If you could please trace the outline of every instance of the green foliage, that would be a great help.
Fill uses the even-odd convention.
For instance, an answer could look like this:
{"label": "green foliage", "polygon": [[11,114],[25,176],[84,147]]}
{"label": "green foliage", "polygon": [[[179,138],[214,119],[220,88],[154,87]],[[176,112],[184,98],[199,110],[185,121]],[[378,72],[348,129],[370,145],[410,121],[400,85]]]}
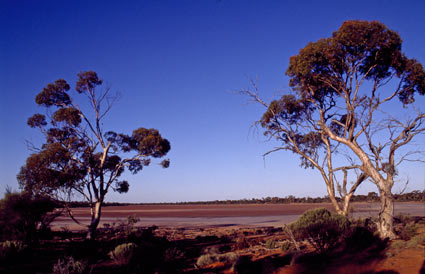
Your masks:
{"label": "green foliage", "polygon": [[127,216],[127,225],[132,227],[133,226],[138,222],[141,220],[134,215],[129,215],[131,216]]}
{"label": "green foliage", "polygon": [[26,250],[27,246],[23,242],[17,241],[7,241],[3,242],[0,242],[0,261],[6,261],[16,259],[20,254]]}
{"label": "green foliage", "polygon": [[40,232],[48,230],[49,225],[57,215],[48,213],[56,208],[56,203],[46,197],[37,195],[35,196],[29,193],[16,193],[8,191],[0,202],[0,240],[5,240],[9,239],[21,240],[27,243],[36,241]]}
{"label": "green foliage", "polygon": [[399,235],[401,239],[407,241],[414,237],[417,233],[417,229],[418,230],[420,226],[417,224],[413,223],[409,223],[401,227],[400,235]]}
{"label": "green foliage", "polygon": [[371,79],[381,82],[392,76],[394,71],[397,76],[406,75],[402,82],[402,88],[398,96],[404,105],[414,102],[413,98],[415,91],[423,95],[425,91],[424,80],[425,76],[423,68],[416,60],[407,58],[401,51],[402,40],[396,32],[389,29],[384,25],[376,21],[369,22],[353,20],[344,22],[340,28],[330,38],[322,39],[313,43],[309,43],[305,48],[301,49],[298,55],[291,57],[289,67],[286,73],[291,77],[290,85],[302,94],[314,92],[312,96],[319,102],[326,100],[325,96],[334,95],[338,89],[342,89],[345,84],[344,77],[353,65],[358,68],[358,72],[367,79]]}
{"label": "green foliage", "polygon": [[425,190],[422,191],[416,190],[410,192],[401,194],[394,194],[394,199],[397,201],[421,201],[425,202]]}
{"label": "green foliage", "polygon": [[407,242],[402,240],[394,240],[392,243],[391,241],[390,248],[397,251],[401,249],[403,249],[407,247]]}
{"label": "green foliage", "polygon": [[74,108],[70,107],[64,107],[57,110],[52,117],[55,122],[63,122],[73,126],[78,126],[81,122],[82,120],[80,115],[80,111]]}
{"label": "green foliage", "polygon": [[278,247],[277,243],[276,241],[272,239],[268,239],[265,244],[265,247],[268,249],[274,249]]}
{"label": "green foliage", "polygon": [[407,247],[410,248],[417,248],[421,245],[425,245],[425,235],[421,234],[419,235],[413,236],[407,243]]}
{"label": "green foliage", "polygon": [[109,253],[110,258],[112,259],[119,264],[124,265],[125,265],[129,264],[133,257],[136,249],[137,245],[133,243],[123,243],[125,244],[118,245],[114,250]]}
{"label": "green foliage", "polygon": [[233,264],[238,260],[239,256],[237,253],[233,252],[227,252],[229,253],[220,254],[218,257],[219,262],[223,262],[227,264]]}
{"label": "green foliage", "polygon": [[405,225],[409,223],[414,221],[414,220],[411,215],[407,214],[404,214],[400,213],[395,216],[394,217],[394,221],[397,223],[402,223],[400,224]]}
{"label": "green foliage", "polygon": [[196,265],[200,267],[204,267],[205,266],[213,263],[216,262],[216,254],[202,254],[197,260]]}
{"label": "green foliage", "polygon": [[53,267],[53,273],[56,274],[81,274],[87,271],[88,269],[88,265],[86,262],[82,261],[77,261],[72,257],[66,257],[62,259],[58,259],[58,261]]}
{"label": "green foliage", "polygon": [[131,238],[144,237],[149,236],[151,238],[154,227],[146,229],[139,228],[135,226],[140,219],[138,218],[134,215],[128,215],[125,221],[122,221],[115,226],[110,226],[108,230],[112,233],[121,237],[127,238],[127,240],[132,242],[133,241],[129,239]]}
{"label": "green foliage", "polygon": [[227,264],[235,264],[239,257],[239,255],[233,252],[227,252],[229,253],[219,254],[207,254],[201,255],[198,259],[196,263],[197,266],[202,267],[218,262],[221,262]]}
{"label": "green foliage", "polygon": [[302,240],[306,239],[314,248],[320,252],[326,251],[336,246],[342,236],[349,226],[349,222],[346,217],[333,213],[324,208],[317,208],[319,209],[314,209],[304,212],[298,220],[290,226],[291,229],[297,239]]}
{"label": "green foliage", "polygon": [[292,250],[293,246],[292,242],[288,240],[284,240],[286,241],[283,241],[281,245],[281,249],[283,252],[287,252]]}

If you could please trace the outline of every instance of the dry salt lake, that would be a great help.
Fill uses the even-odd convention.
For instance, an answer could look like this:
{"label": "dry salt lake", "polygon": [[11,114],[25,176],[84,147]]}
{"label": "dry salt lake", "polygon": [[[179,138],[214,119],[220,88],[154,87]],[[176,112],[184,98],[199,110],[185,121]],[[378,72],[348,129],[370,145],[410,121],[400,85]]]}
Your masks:
{"label": "dry salt lake", "polygon": [[[117,206],[108,206],[103,208],[100,228],[105,224],[117,224],[126,220],[128,216],[133,216],[140,219],[137,225],[144,226],[150,226],[155,225],[161,227],[226,227],[230,226],[243,227],[262,227],[266,226],[279,227],[294,221],[306,210],[313,208],[324,207],[331,210],[332,206],[328,203],[323,203],[319,204],[247,204],[237,205],[233,204],[227,205],[143,205]],[[416,202],[399,202],[395,204],[395,215],[401,214],[415,216],[425,216],[425,204]],[[353,203],[353,210],[350,216],[354,218],[371,216],[372,217],[377,217],[380,207],[380,203],[368,203]],[[73,230],[83,229],[83,227],[76,225],[68,216],[64,215],[56,219],[52,225],[54,229],[58,229],[67,228]],[[83,223],[88,224],[90,219],[88,208],[75,208],[74,215]]]}

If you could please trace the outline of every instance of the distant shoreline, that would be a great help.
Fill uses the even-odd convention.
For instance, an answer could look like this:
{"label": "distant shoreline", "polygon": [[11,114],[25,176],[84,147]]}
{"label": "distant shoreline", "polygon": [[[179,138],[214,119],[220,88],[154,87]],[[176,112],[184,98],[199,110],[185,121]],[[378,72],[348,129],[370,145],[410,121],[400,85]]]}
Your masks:
{"label": "distant shoreline", "polygon": [[[249,204],[304,204],[331,203],[329,197],[296,197],[292,195],[289,195],[285,197],[270,197],[245,199],[231,200],[221,200],[199,201],[175,202],[141,203],[106,202],[102,205],[105,207],[114,206],[125,206],[152,205],[156,206],[161,205],[208,205]],[[401,194],[393,194],[394,202],[425,202],[425,190],[415,190],[410,192]],[[372,202],[380,202],[379,197],[377,193],[373,192],[369,192],[368,195],[354,195],[351,199],[351,203]],[[83,202],[75,201],[70,203],[70,207],[88,207],[88,202]],[[339,201],[341,198],[335,198]]]}

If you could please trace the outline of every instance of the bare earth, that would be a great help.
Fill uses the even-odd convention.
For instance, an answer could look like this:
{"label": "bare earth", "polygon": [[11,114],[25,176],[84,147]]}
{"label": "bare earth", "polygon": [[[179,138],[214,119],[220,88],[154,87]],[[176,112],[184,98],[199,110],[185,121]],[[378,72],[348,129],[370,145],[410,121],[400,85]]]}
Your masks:
{"label": "bare earth", "polygon": [[[332,205],[328,203],[314,204],[262,204],[224,205],[146,205],[124,206],[113,206],[103,207],[100,227],[105,223],[111,224],[126,220],[127,216],[134,216],[140,219],[138,224],[142,226],[147,226],[156,225],[160,227],[227,227],[231,226],[242,227],[256,227],[265,226],[280,227],[284,224],[289,223],[294,221],[305,211],[313,208],[324,207],[332,210]],[[410,203],[404,202],[395,204],[395,214],[408,214],[414,216],[425,216],[425,204],[421,203]],[[377,216],[380,207],[379,203],[354,203],[352,217],[371,216]],[[53,228],[58,229],[65,227],[72,230],[77,229],[82,229],[82,227],[77,225],[68,217],[64,215],[56,219],[53,224]],[[75,208],[74,215],[85,224],[89,224],[90,216],[88,208]]]}

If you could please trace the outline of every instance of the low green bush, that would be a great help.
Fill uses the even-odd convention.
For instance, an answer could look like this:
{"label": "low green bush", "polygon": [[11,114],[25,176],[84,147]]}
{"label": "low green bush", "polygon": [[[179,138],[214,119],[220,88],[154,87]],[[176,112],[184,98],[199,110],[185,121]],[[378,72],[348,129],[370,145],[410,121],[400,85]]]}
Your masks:
{"label": "low green bush", "polygon": [[293,245],[291,241],[287,240],[286,240],[282,242],[281,246],[281,250],[285,252],[291,251],[293,247]]}
{"label": "low green bush", "polygon": [[299,240],[306,240],[320,253],[324,252],[335,247],[343,237],[344,233],[348,230],[350,224],[348,219],[345,217],[331,212],[324,208],[319,208],[306,211],[301,216],[295,223],[291,224],[290,228],[294,233],[295,237]]}
{"label": "low green bush", "polygon": [[278,247],[277,242],[275,240],[271,239],[270,239],[266,241],[265,246],[268,249],[274,249]]}
{"label": "low green bush", "polygon": [[237,260],[239,257],[239,255],[237,253],[233,252],[229,252],[227,253],[221,254],[218,256],[218,260],[221,262],[225,262],[227,264],[234,264]]}
{"label": "low green bush", "polygon": [[135,250],[137,247],[137,245],[133,243],[123,243],[125,244],[118,245],[114,250],[109,253],[110,258],[112,259],[119,264],[125,265],[129,263],[133,257]]}
{"label": "low green bush", "polygon": [[216,260],[216,254],[202,254],[197,260],[196,265],[200,267],[203,267],[210,264],[214,263]]}
{"label": "low green bush", "polygon": [[199,267],[204,267],[211,264],[218,262],[222,262],[226,264],[235,264],[239,257],[239,255],[233,252],[227,252],[229,253],[219,254],[205,254],[200,256],[195,264]]}
{"label": "low green bush", "polygon": [[402,240],[406,240],[407,241],[409,240],[417,234],[417,231],[419,227],[419,225],[414,223],[406,223],[400,230],[399,235]]}
{"label": "low green bush", "polygon": [[395,223],[407,224],[413,221],[414,219],[411,215],[407,214],[404,214],[400,213],[395,216],[394,215],[394,219]]}
{"label": "low green bush", "polygon": [[23,242],[19,241],[6,241],[4,242],[0,242],[0,261],[5,261],[13,259],[15,259],[28,247]]}
{"label": "low green bush", "polygon": [[403,249],[407,247],[407,242],[402,240],[396,240],[392,242],[391,241],[390,248],[390,249],[394,250],[398,250]]}
{"label": "low green bush", "polygon": [[87,269],[88,271],[88,266],[87,262],[74,260],[74,258],[72,257],[67,257],[63,259],[58,259],[58,261],[53,267],[53,273],[56,274],[80,274],[85,273]]}
{"label": "low green bush", "polygon": [[417,248],[421,246],[419,245],[425,245],[425,235],[421,234],[422,235],[417,235],[412,237],[407,243],[407,247],[410,248]]}

